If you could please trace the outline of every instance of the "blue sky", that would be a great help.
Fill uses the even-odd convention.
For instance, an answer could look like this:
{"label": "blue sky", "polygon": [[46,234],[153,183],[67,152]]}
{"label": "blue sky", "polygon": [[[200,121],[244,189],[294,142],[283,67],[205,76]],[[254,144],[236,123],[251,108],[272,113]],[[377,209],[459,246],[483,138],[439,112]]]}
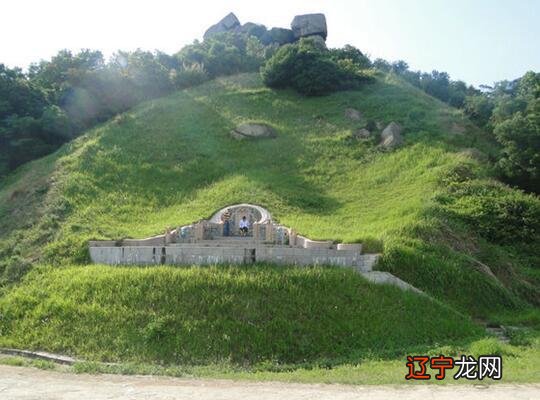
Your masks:
{"label": "blue sky", "polygon": [[268,26],[288,27],[294,15],[312,12],[326,13],[329,33],[327,43],[334,48],[349,43],[359,48],[373,58],[380,57],[390,60],[405,59],[413,69],[448,71],[453,79],[461,79],[473,84],[490,84],[497,80],[517,78],[529,70],[540,71],[540,0],[352,0],[252,1],[244,0],[214,1],[201,0],[185,2],[178,0],[95,0],[91,1],[61,0],[18,0],[3,2],[0,11],[0,61],[10,66],[26,67],[30,62],[49,58],[62,48],[74,49],[89,48],[102,50],[107,56],[117,49],[130,50],[141,48],[150,50],[157,49],[173,53],[196,38],[201,38],[205,29],[230,11],[234,12],[242,22],[250,21],[263,23]]}

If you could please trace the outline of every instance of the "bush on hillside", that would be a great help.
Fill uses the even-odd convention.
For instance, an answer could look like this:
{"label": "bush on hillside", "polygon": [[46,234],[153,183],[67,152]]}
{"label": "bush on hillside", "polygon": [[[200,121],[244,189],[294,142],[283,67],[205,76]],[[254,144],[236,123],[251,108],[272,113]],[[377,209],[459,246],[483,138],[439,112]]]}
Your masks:
{"label": "bush on hillside", "polygon": [[528,190],[536,193],[540,193],[540,98],[537,101],[538,114],[531,112],[529,115],[525,116],[520,112],[515,113],[512,117],[495,126],[494,132],[497,139],[503,147],[498,165],[505,176],[508,180]]}
{"label": "bush on hillside", "polygon": [[330,56],[333,60],[338,61],[342,61],[347,60],[359,67],[364,69],[371,67],[371,63],[370,59],[366,56],[358,49],[350,45],[346,45],[342,48],[330,49]]}
{"label": "bush on hillside", "polygon": [[235,73],[254,71],[258,70],[263,63],[266,57],[265,48],[255,36],[248,37],[247,35],[234,33],[221,33],[210,38],[202,42],[196,41],[193,44],[185,46],[181,51],[176,54],[176,58],[180,64],[186,66],[199,65],[203,66],[205,70],[211,78],[219,76],[237,74]]}
{"label": "bush on hillside", "polygon": [[369,79],[360,72],[363,65],[357,64],[355,58],[345,58],[345,52],[338,57],[330,51],[320,48],[315,41],[307,38],[301,40],[297,43],[283,46],[270,58],[262,69],[261,74],[265,85],[275,88],[293,88],[303,95],[310,96],[324,95],[339,90],[356,88]]}
{"label": "bush on hillside", "polygon": [[0,263],[0,287],[4,285],[19,282],[32,268],[32,264],[28,261],[19,256],[15,255],[10,257],[6,259]]}
{"label": "bush on hillside", "polygon": [[512,244],[516,242],[540,242],[540,201],[537,197],[514,190],[494,181],[471,180],[463,182],[452,184],[448,194],[439,198],[447,210],[465,222],[485,238],[493,242],[504,244]]}
{"label": "bush on hillside", "polygon": [[204,68],[201,64],[191,64],[193,65],[185,66],[177,70],[172,70],[170,76],[173,83],[176,88],[182,89],[198,85],[203,83],[209,79],[208,75]]}

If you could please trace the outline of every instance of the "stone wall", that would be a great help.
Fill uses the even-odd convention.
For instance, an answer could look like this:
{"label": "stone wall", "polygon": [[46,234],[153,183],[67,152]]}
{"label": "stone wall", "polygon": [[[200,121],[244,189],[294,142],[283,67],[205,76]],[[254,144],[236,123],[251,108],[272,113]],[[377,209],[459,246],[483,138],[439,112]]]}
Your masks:
{"label": "stone wall", "polygon": [[[243,203],[222,208],[209,219],[201,220],[172,230],[167,228],[164,234],[142,239],[127,239],[99,241],[89,241],[90,256],[93,262],[114,265],[149,265],[172,264],[190,265],[219,264],[243,264],[257,262],[263,262],[290,265],[332,265],[356,268],[359,272],[369,270],[377,260],[377,255],[361,255],[362,246],[358,244],[335,244],[331,241],[315,241],[300,235],[294,230],[273,221],[269,211],[260,206]],[[244,215],[249,220],[251,228],[247,237],[238,237],[238,222]],[[223,213],[228,213],[231,227],[229,236],[223,236]]]}
{"label": "stone wall", "polygon": [[257,262],[266,262],[284,265],[296,265],[300,266],[315,265],[330,265],[346,267],[351,267],[359,271],[370,271],[379,257],[375,254],[362,254],[353,250],[345,250],[314,248],[297,248],[281,246],[256,246],[252,248],[239,246],[221,247],[202,246],[197,244],[183,244],[168,246],[100,246],[90,247],[90,257],[94,263],[114,265],[158,265],[162,264],[179,265],[246,264]]}

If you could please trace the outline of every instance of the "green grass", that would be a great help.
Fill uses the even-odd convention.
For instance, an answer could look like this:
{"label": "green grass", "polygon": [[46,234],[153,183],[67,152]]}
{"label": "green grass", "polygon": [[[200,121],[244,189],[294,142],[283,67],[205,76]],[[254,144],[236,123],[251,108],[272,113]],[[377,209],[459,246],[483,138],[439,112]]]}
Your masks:
{"label": "green grass", "polygon": [[30,359],[17,356],[8,356],[0,355],[0,364],[4,365],[20,367],[32,367],[41,369],[46,370],[69,371],[69,369],[65,367],[61,366],[50,361],[38,359]]}
{"label": "green grass", "polygon": [[[449,177],[463,179],[461,168],[466,165],[467,178],[482,187],[492,185],[492,173],[486,161],[467,149],[476,148],[488,156],[497,150],[487,137],[457,111],[389,75],[357,91],[342,92],[319,98],[304,98],[292,92],[265,89],[256,73],[218,79],[141,105],[92,130],[46,158],[29,163],[0,184],[0,304],[10,311],[11,318],[1,320],[0,342],[82,354],[95,359],[133,359],[140,353],[141,360],[206,361],[231,357],[237,361],[257,362],[257,357],[290,361],[325,359],[341,364],[345,358],[392,354],[409,346],[436,344],[432,335],[412,337],[407,325],[393,320],[432,323],[415,309],[441,323],[434,310],[449,318],[448,335],[433,327],[442,344],[467,335],[455,333],[456,324],[448,307],[468,316],[491,321],[507,320],[514,314],[514,323],[538,327],[540,243],[533,237],[528,245],[513,240],[499,244],[488,240],[471,217],[476,211],[474,201],[441,202],[448,197]],[[247,326],[240,337],[220,335],[233,326],[213,326],[209,316],[213,306],[203,301],[200,307],[176,317],[168,307],[168,297],[157,295],[153,320],[151,310],[139,311],[130,302],[115,305],[113,295],[109,297],[116,316],[132,316],[135,321],[109,319],[108,306],[96,300],[82,307],[65,287],[83,296],[113,287],[118,281],[118,297],[138,298],[137,284],[147,288],[146,278],[160,283],[159,290],[173,297],[184,290],[164,277],[179,279],[186,270],[157,269],[153,271],[88,266],[87,240],[134,238],[162,233],[167,226],[178,226],[204,218],[225,205],[241,202],[257,203],[269,209],[277,220],[311,238],[364,243],[366,251],[384,253],[379,268],[391,272],[436,298],[432,311],[419,307],[392,308],[385,302],[414,302],[415,297],[387,288],[376,289],[354,280],[355,284],[379,293],[364,300],[335,295],[340,311],[333,317],[336,327],[334,342],[309,319],[298,326],[284,325],[283,339],[270,339]],[[405,129],[405,146],[389,153],[376,147],[377,139],[358,143],[350,134],[369,120],[401,123]],[[239,142],[230,138],[230,129],[245,121],[260,121],[276,127],[277,139]],[[215,288],[208,282],[223,279],[228,273],[203,270],[198,296]],[[359,302],[375,316],[377,324],[356,322],[351,306]],[[165,331],[165,347],[143,342],[144,333]],[[356,122],[344,118],[345,108],[357,108],[364,114],[364,121]],[[297,343],[296,332],[310,326],[315,330],[307,343]],[[364,342],[344,334],[355,324],[370,339]],[[35,269],[29,280],[17,283],[32,264],[49,264],[55,267]],[[314,276],[325,275],[311,271],[301,276],[299,285],[316,285]],[[170,330],[169,324],[195,330],[201,339],[196,344],[187,332]],[[265,292],[253,283],[248,295],[260,300]],[[274,269],[254,271],[278,283]],[[214,301],[228,301],[226,288],[220,286]],[[353,293],[347,282],[337,282],[344,288],[337,293]],[[112,337],[117,325],[125,327],[126,334]],[[294,293],[281,293],[284,308]],[[452,133],[453,124],[464,127],[465,134]],[[529,198],[520,192],[506,188],[515,198]],[[319,290],[315,304],[326,307]],[[381,335],[395,323],[395,332]],[[79,312],[88,317],[78,324]],[[189,327],[194,315],[200,323]],[[283,279],[292,279],[294,273],[287,272]],[[181,353],[168,352],[180,345]],[[251,345],[257,348],[251,360]],[[49,284],[47,291],[37,283]],[[88,325],[94,335],[85,334]],[[380,313],[387,306],[392,312]]]}
{"label": "green grass", "polygon": [[336,268],[281,268],[264,265],[255,267],[177,268],[173,267],[113,268],[106,266],[51,268],[33,271],[22,284],[0,299],[0,347],[47,349],[56,352],[72,354],[95,360],[200,364],[227,362],[240,365],[273,362],[294,364],[311,363],[331,364],[354,361],[370,357],[390,357],[415,347],[461,341],[477,337],[482,332],[468,318],[445,306],[421,296],[392,287],[369,284],[354,271]]}
{"label": "green grass", "polygon": [[[354,364],[344,364],[331,367],[327,366],[294,367],[268,363],[262,363],[252,367],[234,366],[229,364],[189,365],[162,365],[128,362],[109,364],[91,361],[76,362],[73,366],[46,365],[46,369],[53,367],[58,371],[92,374],[155,375],[190,378],[230,379],[252,381],[276,381],[289,382],[364,385],[401,384],[427,384],[423,382],[403,379],[407,372],[405,355],[387,360],[363,360]],[[540,356],[540,341],[536,339],[526,346],[504,345],[505,350],[502,354],[504,367],[502,381],[484,380],[482,384],[537,383],[540,370],[537,361]],[[478,343],[486,341],[482,340],[470,343],[469,347],[457,348],[447,346],[432,349],[429,354],[434,356],[443,355],[457,357],[461,354],[473,355],[471,348],[477,347]],[[0,364],[42,368],[42,365],[35,365],[35,361],[16,357],[0,357]],[[479,381],[457,380],[451,379],[454,370],[449,373],[444,381],[430,380],[430,384],[468,384],[477,385]]]}

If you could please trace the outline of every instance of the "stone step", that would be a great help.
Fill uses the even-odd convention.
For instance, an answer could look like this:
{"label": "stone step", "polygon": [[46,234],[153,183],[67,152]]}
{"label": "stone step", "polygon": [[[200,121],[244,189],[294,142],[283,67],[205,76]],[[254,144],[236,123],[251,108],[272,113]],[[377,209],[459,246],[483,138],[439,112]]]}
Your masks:
{"label": "stone step", "polygon": [[271,247],[276,246],[272,244],[267,244],[261,241],[233,241],[211,240],[207,241],[198,241],[194,243],[182,243],[170,244],[170,246],[187,246],[210,247],[227,247],[254,248],[262,246]]}
{"label": "stone step", "polygon": [[196,244],[212,246],[240,246],[244,247],[262,245],[266,244],[262,241],[251,238],[218,238],[220,239],[209,240],[205,240],[197,241]]}
{"label": "stone step", "polygon": [[262,246],[266,246],[271,247],[276,245],[270,243],[266,243],[261,240],[256,240],[252,238],[243,238],[229,237],[227,238],[222,238],[211,240],[199,240],[195,242],[189,243],[174,243],[170,245],[175,246],[183,246],[190,245],[188,246],[211,247],[232,247],[253,248]]}
{"label": "stone step", "polygon": [[501,327],[486,327],[486,331],[497,338],[500,341],[504,343],[508,343],[510,342],[510,338],[509,338],[505,329]]}

